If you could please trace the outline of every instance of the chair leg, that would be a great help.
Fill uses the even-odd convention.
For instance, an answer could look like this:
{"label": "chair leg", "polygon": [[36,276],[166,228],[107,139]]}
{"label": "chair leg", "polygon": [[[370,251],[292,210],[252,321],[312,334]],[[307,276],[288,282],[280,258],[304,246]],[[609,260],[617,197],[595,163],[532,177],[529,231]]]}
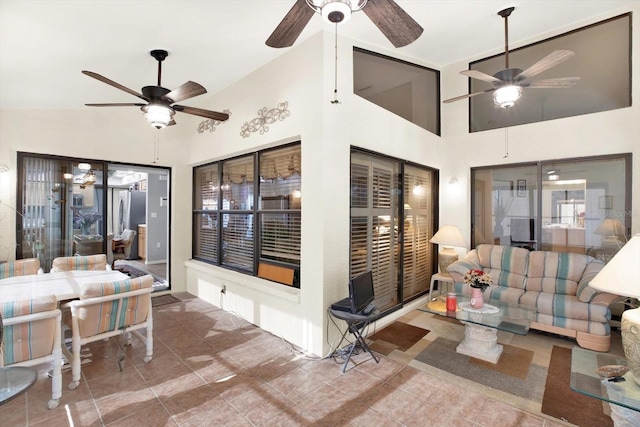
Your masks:
{"label": "chair leg", "polygon": [[68,385],[69,389],[74,389],[78,387],[81,375],[81,361],[80,357],[81,345],[81,340],[79,335],[74,335],[72,339],[72,358],[71,362],[72,372],[72,382]]}
{"label": "chair leg", "polygon": [[143,359],[145,363],[151,361],[153,354],[153,318],[152,311],[150,308],[148,319],[147,318],[146,338],[145,342],[146,344],[146,355],[144,359]]}

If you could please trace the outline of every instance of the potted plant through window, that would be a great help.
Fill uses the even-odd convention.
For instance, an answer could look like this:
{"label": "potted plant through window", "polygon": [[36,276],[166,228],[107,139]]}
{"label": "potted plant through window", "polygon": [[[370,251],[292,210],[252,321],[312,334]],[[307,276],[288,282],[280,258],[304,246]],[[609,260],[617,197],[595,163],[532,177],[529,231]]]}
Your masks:
{"label": "potted plant through window", "polygon": [[464,282],[472,288],[472,295],[470,303],[471,307],[478,309],[483,307],[484,304],[483,299],[483,293],[493,282],[492,278],[489,274],[477,269],[471,269],[464,275]]}

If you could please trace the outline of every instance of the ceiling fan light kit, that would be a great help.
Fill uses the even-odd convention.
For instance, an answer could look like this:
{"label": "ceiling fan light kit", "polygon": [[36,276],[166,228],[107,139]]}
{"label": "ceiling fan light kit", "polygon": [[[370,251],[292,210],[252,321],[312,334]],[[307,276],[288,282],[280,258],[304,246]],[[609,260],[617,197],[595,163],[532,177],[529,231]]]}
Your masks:
{"label": "ceiling fan light kit", "polygon": [[306,0],[307,3],[312,10],[320,14],[325,22],[332,24],[342,23],[347,21],[350,17],[352,13],[361,10],[366,4],[368,0]]}
{"label": "ceiling fan light kit", "polygon": [[494,98],[494,103],[498,106],[502,108],[509,108],[513,106],[517,100],[521,97],[522,93],[522,89],[520,86],[510,85],[499,88],[495,91],[493,96]]}
{"label": "ceiling fan light kit", "polygon": [[175,111],[168,107],[161,105],[148,105],[141,107],[141,110],[145,112],[144,117],[154,128],[161,129],[169,125],[173,118]]}

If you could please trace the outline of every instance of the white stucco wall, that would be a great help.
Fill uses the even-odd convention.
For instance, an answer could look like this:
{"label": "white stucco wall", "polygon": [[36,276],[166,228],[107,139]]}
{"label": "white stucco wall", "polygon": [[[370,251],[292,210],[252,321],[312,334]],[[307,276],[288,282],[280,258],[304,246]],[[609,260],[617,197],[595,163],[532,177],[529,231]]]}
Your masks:
{"label": "white stucco wall", "polygon": [[[225,309],[235,311],[252,322],[317,355],[325,354],[338,332],[327,320],[326,309],[331,303],[347,295],[349,244],[349,147],[353,145],[440,169],[440,224],[458,225],[464,236],[469,236],[469,167],[625,152],[633,152],[633,232],[640,232],[640,107],[634,105],[630,108],[509,128],[510,156],[504,160],[504,129],[468,134],[468,107],[465,101],[442,106],[442,138],[432,134],[352,94],[351,40],[339,38],[339,104],[333,105],[333,34],[328,31],[284,52],[280,57],[219,93],[192,105],[216,110],[231,109],[232,117],[213,132],[196,133],[199,118],[178,114],[179,126],[160,131],[160,165],[172,167],[171,212],[171,250],[172,290],[187,290]],[[191,210],[192,166],[300,139],[302,140],[302,289],[296,290],[191,260]],[[0,110],[0,163],[10,166],[9,173],[0,175],[0,202],[15,205],[16,151],[21,151],[152,165],[156,132],[142,119],[140,112],[126,109],[90,109],[82,107],[75,110]],[[269,126],[269,132],[240,137],[241,124],[257,116],[258,108],[271,108],[287,100],[292,116]],[[485,53],[441,70],[442,99],[466,92],[468,80],[457,72],[468,68],[468,62],[483,57]],[[14,222],[10,216],[0,222],[0,245],[15,245]],[[640,29],[633,33],[633,77],[640,76]],[[430,67],[423,59],[404,57],[401,49],[384,52],[357,41],[357,46]],[[629,11],[618,11],[558,30],[556,34]],[[640,99],[637,84],[633,85],[633,99]],[[220,287],[227,285],[227,294],[221,298]],[[640,3],[631,9],[638,16]],[[448,184],[453,177],[459,181],[456,185]]]}

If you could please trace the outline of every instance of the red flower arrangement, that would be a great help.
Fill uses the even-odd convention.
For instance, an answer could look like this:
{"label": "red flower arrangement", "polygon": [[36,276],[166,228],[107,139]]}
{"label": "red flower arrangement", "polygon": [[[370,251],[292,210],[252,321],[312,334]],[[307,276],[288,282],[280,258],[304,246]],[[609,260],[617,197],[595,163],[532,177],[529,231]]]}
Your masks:
{"label": "red flower arrangement", "polygon": [[477,288],[484,292],[489,285],[493,283],[492,277],[489,274],[477,269],[472,269],[467,272],[464,277],[464,282],[473,288]]}

